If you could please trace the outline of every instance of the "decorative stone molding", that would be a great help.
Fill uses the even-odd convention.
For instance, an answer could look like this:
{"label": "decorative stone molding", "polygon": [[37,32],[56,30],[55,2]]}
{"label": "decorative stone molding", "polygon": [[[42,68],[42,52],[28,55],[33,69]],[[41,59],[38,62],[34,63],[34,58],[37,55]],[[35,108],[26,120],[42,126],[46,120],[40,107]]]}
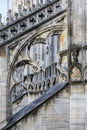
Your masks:
{"label": "decorative stone molding", "polygon": [[65,69],[65,68],[61,66],[62,58],[59,54],[58,57],[57,68],[59,72],[59,82],[62,81],[66,81],[67,79],[68,73]]}
{"label": "decorative stone molding", "polygon": [[[33,94],[38,95],[43,93],[53,86],[59,81],[59,77],[57,68],[56,68],[54,63],[51,68],[51,66],[49,66],[46,71],[43,67],[42,69],[41,62],[39,66],[38,63],[32,61],[32,59],[28,56],[26,59],[26,54],[24,57],[24,53],[22,53],[25,47],[28,49],[26,50],[30,49],[30,46],[36,44],[38,43],[36,42],[45,43],[45,38],[41,38],[40,35],[41,34],[45,34],[47,30],[47,34],[46,37],[50,32],[54,31],[61,31],[61,32],[65,29],[66,25],[62,23],[62,24],[57,25],[57,23],[55,23],[55,19],[54,19],[53,26],[52,25],[47,25],[49,24],[49,21],[47,24],[46,22],[47,26],[42,26],[42,29],[38,28],[41,30],[35,30],[35,32],[31,34],[29,32],[29,40],[26,40],[28,38],[24,39],[28,42],[24,43],[21,44],[21,47],[18,48],[13,60],[11,62],[13,63],[11,64],[12,70],[10,71],[11,78],[10,78],[12,81],[12,85],[11,83],[10,87],[15,85],[13,84],[16,84],[15,88],[16,88],[14,92],[12,92],[12,96],[14,100],[15,100],[24,94]],[[9,25],[5,27],[0,30],[2,38],[0,42],[1,42],[2,45],[6,40],[6,42],[12,38],[26,31],[26,29],[29,29],[33,27],[43,23],[51,18],[53,19],[58,13],[61,16],[57,18],[56,18],[57,20],[59,18],[61,21],[61,17],[65,17],[66,9],[63,10],[61,7],[60,2],[62,0],[53,0],[55,1],[51,1],[48,5],[44,5],[44,7],[40,9],[35,12],[28,15],[23,18],[21,18],[21,16],[19,20],[19,16],[14,23],[7,24]],[[34,73],[33,78],[30,74],[26,75],[25,76],[23,71],[22,78],[22,79],[18,81],[15,78],[14,73],[17,72],[17,75],[21,72],[16,70],[19,68],[21,68],[26,66],[27,65],[28,65],[32,67]],[[46,73],[46,77],[45,74],[42,74],[44,70]],[[64,12],[62,16],[61,15],[62,12]],[[56,24],[56,28],[55,26],[54,24]],[[48,26],[49,28],[49,29],[47,28]],[[24,67],[23,70],[24,72]],[[8,81],[9,82],[10,84],[10,81]],[[6,34],[5,32],[6,30]],[[36,78],[35,76],[36,74]],[[52,26],[52,29],[51,27]],[[58,30],[57,29],[58,27]],[[23,48],[22,46],[23,45]],[[24,59],[21,59],[22,58]]]}
{"label": "decorative stone molding", "polygon": [[84,75],[84,79],[87,80],[87,66],[85,69]]}
{"label": "decorative stone molding", "polygon": [[[66,8],[62,8],[60,2],[61,4],[61,0],[55,0],[51,1],[48,3],[44,5],[40,8],[29,14],[28,15],[21,18],[20,16],[19,19],[15,21],[13,20],[10,20],[11,19],[10,16],[11,18],[11,11],[10,14],[9,18],[8,23],[8,25],[7,25],[3,28],[0,29],[0,46],[2,46],[6,44],[12,40],[24,34],[26,33],[24,32],[28,32],[37,27],[41,24],[47,21],[48,21],[57,15],[62,13],[66,11]],[[9,19],[10,21],[9,23]]]}
{"label": "decorative stone molding", "polygon": [[81,75],[81,70],[76,66],[74,66],[71,71],[71,75],[70,75],[71,77],[71,81],[81,81],[82,73]]}
{"label": "decorative stone molding", "polygon": [[72,55],[73,59],[73,63],[78,63],[79,50],[77,49],[73,49]]}
{"label": "decorative stone molding", "polygon": [[[13,86],[12,93],[11,91],[12,95],[12,99],[14,100],[18,98],[16,97],[19,97],[20,94],[20,96],[24,94],[24,93],[28,94],[26,93],[35,94],[44,93],[46,91],[51,87],[53,87],[59,80],[58,81],[58,76],[55,74],[51,73],[49,77],[48,72],[48,71],[51,66],[44,71],[47,71],[46,75],[47,73],[47,76],[46,77],[40,76],[39,78],[39,75],[43,75],[41,74],[45,72],[42,72],[42,71],[33,75],[28,75],[30,76],[27,75],[25,80],[21,80],[23,81],[17,84],[18,85]],[[52,65],[53,67],[53,64]],[[55,64],[54,65],[55,67]],[[57,72],[57,69],[56,70]]]}

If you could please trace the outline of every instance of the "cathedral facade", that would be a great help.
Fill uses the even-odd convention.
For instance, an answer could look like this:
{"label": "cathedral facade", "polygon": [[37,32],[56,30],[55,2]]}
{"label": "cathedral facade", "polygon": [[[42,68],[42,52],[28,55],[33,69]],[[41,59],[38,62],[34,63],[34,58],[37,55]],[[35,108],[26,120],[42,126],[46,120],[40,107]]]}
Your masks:
{"label": "cathedral facade", "polygon": [[11,11],[9,9],[8,13],[5,26],[0,20],[0,103],[0,129],[3,130],[66,130],[87,130],[87,42],[86,35],[87,31],[87,27],[86,23],[87,19],[86,9],[87,7],[87,3],[85,0],[81,1],[81,0],[76,1],[70,0],[49,0],[45,1],[41,0],[31,1],[19,1],[13,0],[14,4]]}

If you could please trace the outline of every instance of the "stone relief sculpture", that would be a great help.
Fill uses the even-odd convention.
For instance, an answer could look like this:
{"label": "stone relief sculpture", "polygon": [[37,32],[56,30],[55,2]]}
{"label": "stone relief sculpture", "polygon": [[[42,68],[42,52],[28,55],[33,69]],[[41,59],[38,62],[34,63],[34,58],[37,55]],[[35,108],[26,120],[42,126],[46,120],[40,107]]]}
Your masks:
{"label": "stone relief sculpture", "polygon": [[62,68],[61,63],[62,59],[60,55],[58,55],[58,59],[57,68],[59,72],[59,81],[66,81],[67,79],[68,74],[67,70],[63,67]]}
{"label": "stone relief sculpture", "polygon": [[76,48],[72,49],[72,54],[71,52],[72,56],[71,54],[72,60],[72,62],[70,72],[70,80],[73,81],[81,81],[82,80],[82,76],[81,65],[79,62],[79,56],[80,52],[79,54],[80,50],[79,46],[73,46]]}
{"label": "stone relief sculpture", "polygon": [[75,66],[72,68],[71,75],[71,81],[80,81],[81,79],[81,73],[80,69]]}

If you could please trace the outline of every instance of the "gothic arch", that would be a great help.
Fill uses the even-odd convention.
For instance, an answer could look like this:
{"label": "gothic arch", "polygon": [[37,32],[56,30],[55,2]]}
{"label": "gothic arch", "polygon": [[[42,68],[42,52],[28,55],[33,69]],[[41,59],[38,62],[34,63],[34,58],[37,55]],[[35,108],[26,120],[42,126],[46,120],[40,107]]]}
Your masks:
{"label": "gothic arch", "polygon": [[[54,30],[56,31],[53,30],[49,33],[48,34],[46,38],[47,39],[52,36],[55,35],[60,35],[61,34],[60,30]],[[63,31],[63,30],[62,29],[62,31]]]}
{"label": "gothic arch", "polygon": [[42,38],[38,38],[36,37],[32,42],[32,44],[28,46],[28,49],[30,49],[31,45],[42,44],[46,44],[46,39]]}
{"label": "gothic arch", "polygon": [[17,63],[16,64],[12,70],[12,75],[13,81],[17,84],[18,83],[15,78],[14,76],[14,72],[15,72],[17,68],[27,65],[32,65],[34,63],[30,60],[26,59],[27,60],[22,60]]}
{"label": "gothic arch", "polygon": [[33,91],[34,90],[34,86],[31,82],[28,87],[29,91]]}
{"label": "gothic arch", "polygon": [[33,40],[34,39],[40,35],[46,32],[50,32],[52,29],[54,31],[58,29],[56,28],[59,28],[58,24],[54,25],[48,26],[48,29],[46,26],[41,29],[38,30],[38,34],[37,32],[33,32],[33,34],[31,34],[28,38],[27,36],[26,40],[20,47],[16,53],[12,62],[10,66],[10,68],[8,72],[7,81],[7,87],[11,86],[10,85],[11,74],[15,64],[15,62],[17,59],[22,50],[27,46],[32,44]]}

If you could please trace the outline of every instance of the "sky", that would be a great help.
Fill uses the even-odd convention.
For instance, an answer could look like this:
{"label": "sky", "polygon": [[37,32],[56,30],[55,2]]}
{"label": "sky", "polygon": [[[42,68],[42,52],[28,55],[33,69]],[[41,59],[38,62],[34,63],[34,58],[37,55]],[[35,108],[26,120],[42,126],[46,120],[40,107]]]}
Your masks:
{"label": "sky", "polygon": [[9,7],[11,10],[11,6],[12,0],[4,0],[0,0],[0,13],[2,13],[2,19],[3,17],[2,21],[4,22],[6,17],[7,9],[7,2],[9,1]]}

